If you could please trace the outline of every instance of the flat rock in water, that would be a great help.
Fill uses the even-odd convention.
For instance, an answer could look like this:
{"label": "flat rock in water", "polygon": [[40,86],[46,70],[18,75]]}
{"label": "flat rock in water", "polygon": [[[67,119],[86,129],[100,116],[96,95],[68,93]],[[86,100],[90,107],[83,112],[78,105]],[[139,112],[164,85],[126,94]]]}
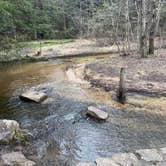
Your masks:
{"label": "flat rock in water", "polygon": [[45,100],[46,98],[47,100],[47,95],[46,94],[42,92],[33,91],[29,91],[25,93],[21,95],[20,94],[20,99],[24,100],[25,101],[32,101],[38,103],[39,103]]}
{"label": "flat rock in water", "polygon": [[87,115],[88,114],[100,120],[105,120],[109,117],[108,113],[105,112],[95,107],[92,106],[88,107]]}
{"label": "flat rock in water", "polygon": [[7,120],[3,119],[5,120],[0,120],[0,142],[7,142],[12,139],[15,134],[15,132],[13,131],[18,130],[20,129],[19,127],[19,123],[17,121],[11,120]]}
{"label": "flat rock in water", "polygon": [[3,165],[12,166],[17,166],[15,165],[22,166],[34,166],[36,165],[35,162],[32,161],[25,158],[25,156],[20,152],[10,152],[12,153],[8,153],[1,155],[1,158]]}

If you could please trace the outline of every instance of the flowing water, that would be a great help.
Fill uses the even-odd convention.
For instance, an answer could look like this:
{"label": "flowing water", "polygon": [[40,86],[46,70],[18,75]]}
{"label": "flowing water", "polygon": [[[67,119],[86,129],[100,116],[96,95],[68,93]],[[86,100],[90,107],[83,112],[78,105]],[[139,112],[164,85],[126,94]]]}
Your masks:
{"label": "flowing water", "polygon": [[[19,63],[0,66],[0,118],[12,119],[16,120],[21,124],[22,128],[28,129],[33,135],[32,144],[36,153],[31,155],[29,151],[29,157],[35,159],[39,166],[73,166],[80,161],[93,161],[98,157],[110,156],[115,153],[120,152],[124,152],[142,148],[148,148],[164,146],[166,142],[166,116],[161,115],[156,113],[148,112],[144,110],[126,109],[122,107],[118,106],[116,102],[112,101],[111,95],[98,89],[89,88],[88,84],[82,84],[69,80],[65,71],[69,65],[95,60],[95,58],[86,58],[74,59],[47,62],[25,63]],[[41,104],[27,103],[20,101],[18,95],[30,89],[35,89],[45,92],[50,97],[47,101]],[[89,105],[94,105],[108,112],[110,116],[109,120],[103,123],[94,120],[86,116],[85,112]]]}

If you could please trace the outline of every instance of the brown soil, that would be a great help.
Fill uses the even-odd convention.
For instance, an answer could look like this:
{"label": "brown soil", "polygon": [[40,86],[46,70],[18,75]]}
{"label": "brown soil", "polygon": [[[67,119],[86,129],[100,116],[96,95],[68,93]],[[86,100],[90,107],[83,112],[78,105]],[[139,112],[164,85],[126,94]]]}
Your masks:
{"label": "brown soil", "polygon": [[115,90],[118,88],[119,82],[119,77],[120,69],[121,67],[125,67],[126,71],[126,87],[128,92],[133,92],[150,94],[155,95],[157,94],[166,96],[166,57],[165,53],[166,49],[163,49],[158,51],[158,56],[155,55],[155,56],[144,59],[145,58],[140,58],[128,56],[122,57],[120,56],[107,59],[97,60],[94,62],[86,65],[85,70],[85,78],[89,81],[90,81],[93,86],[100,87],[104,88],[106,91]]}

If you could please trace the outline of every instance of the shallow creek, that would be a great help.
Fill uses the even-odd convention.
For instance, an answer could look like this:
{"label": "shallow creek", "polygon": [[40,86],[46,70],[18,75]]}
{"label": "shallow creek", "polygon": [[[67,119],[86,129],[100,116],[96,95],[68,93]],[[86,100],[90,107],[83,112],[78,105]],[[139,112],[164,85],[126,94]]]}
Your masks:
{"label": "shallow creek", "polygon": [[[111,99],[111,94],[104,92],[99,89],[90,88],[89,84],[81,84],[68,79],[65,70],[70,65],[93,61],[96,60],[93,56],[86,58],[76,58],[61,60],[46,62],[24,63],[19,63],[0,66],[0,119],[12,119],[16,120],[21,124],[22,128],[28,129],[33,135],[32,144],[35,150],[36,154],[27,152],[29,158],[35,159],[39,166],[73,166],[80,161],[93,161],[98,157],[107,157],[118,152],[127,152],[137,149],[159,147],[166,146],[166,114],[163,109],[159,110],[157,106],[154,110],[150,111],[142,106],[136,107],[131,105],[123,107]],[[21,102],[18,95],[30,89],[35,89],[48,93],[49,99],[43,103],[39,104]],[[110,117],[106,122],[102,123],[89,118],[85,114],[86,110],[89,105],[93,105],[98,107],[109,113]],[[144,101],[142,98],[137,96],[135,102],[140,98]],[[98,56],[98,58],[103,58],[103,56]]]}

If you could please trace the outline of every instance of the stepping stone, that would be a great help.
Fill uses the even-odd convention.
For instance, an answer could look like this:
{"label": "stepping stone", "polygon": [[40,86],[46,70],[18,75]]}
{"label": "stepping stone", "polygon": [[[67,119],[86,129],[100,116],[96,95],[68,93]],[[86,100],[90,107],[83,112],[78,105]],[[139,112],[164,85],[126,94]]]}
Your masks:
{"label": "stepping stone", "polygon": [[20,99],[26,101],[32,101],[38,103],[39,103],[45,100],[46,98],[47,100],[47,95],[45,93],[36,91],[29,91],[25,93],[24,92],[21,96],[20,94]]}
{"label": "stepping stone", "polygon": [[146,149],[142,150],[137,150],[136,153],[140,155],[141,159],[149,162],[159,161],[163,161],[163,156],[155,149]]}
{"label": "stepping stone", "polygon": [[108,113],[105,112],[95,107],[92,106],[88,107],[87,115],[88,114],[100,120],[105,120],[109,117]]}
{"label": "stepping stone", "polygon": [[25,156],[21,153],[23,152],[10,152],[12,153],[7,153],[2,155],[1,158],[1,159],[3,163],[3,165],[12,166],[17,166],[15,165],[22,166],[34,166],[36,165],[35,162],[32,161],[25,158]]}

